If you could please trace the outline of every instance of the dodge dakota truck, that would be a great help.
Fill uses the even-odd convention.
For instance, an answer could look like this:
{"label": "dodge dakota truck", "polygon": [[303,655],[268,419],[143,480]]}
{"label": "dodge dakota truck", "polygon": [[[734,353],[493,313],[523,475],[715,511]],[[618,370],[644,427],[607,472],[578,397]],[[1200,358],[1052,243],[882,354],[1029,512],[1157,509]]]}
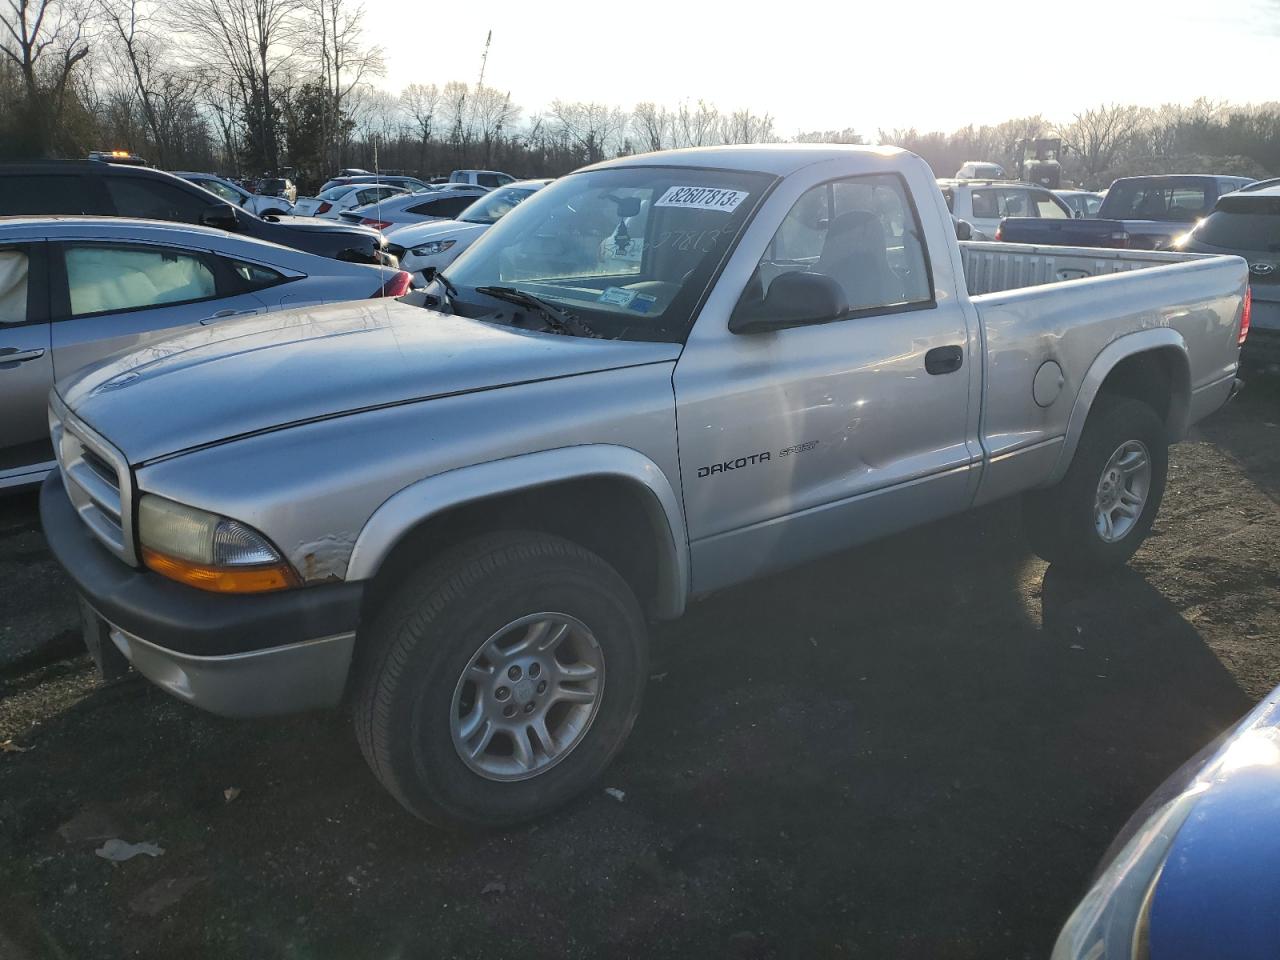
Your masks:
{"label": "dodge dakota truck", "polygon": [[372,772],[409,811],[433,823],[499,825],[534,817],[564,803],[598,777],[629,736],[646,684],[646,622],[676,616],[701,595],[991,501],[1022,495],[1030,544],[1045,560],[1088,576],[1126,562],[1150,530],[1165,489],[1168,445],[1232,395],[1248,312],[1246,263],[1237,257],[960,243],[928,165],[898,148],[814,146],[698,148],[601,162],[555,181],[502,219],[426,290],[428,307],[361,300],[230,321],[114,358],[54,386],[49,414],[60,467],[42,487],[41,514],[49,543],[82,595],[86,642],[105,671],[131,667],[178,698],[223,715],[248,716],[347,705]]}
{"label": "dodge dakota truck", "polygon": [[1096,214],[1096,219],[1073,219],[1059,221],[1020,216],[1006,217],[995,232],[995,239],[1000,242],[1156,250],[1174,249],[1174,241],[1210,212],[1219,196],[1235,191],[1251,182],[1246,177],[1202,175],[1162,175],[1122,178],[1114,181]]}

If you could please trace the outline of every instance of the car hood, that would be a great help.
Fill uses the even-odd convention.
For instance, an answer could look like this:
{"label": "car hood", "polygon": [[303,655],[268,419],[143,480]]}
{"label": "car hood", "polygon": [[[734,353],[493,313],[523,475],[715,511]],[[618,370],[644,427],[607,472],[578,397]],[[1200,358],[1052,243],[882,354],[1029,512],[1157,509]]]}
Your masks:
{"label": "car hood", "polygon": [[438,220],[425,223],[412,223],[387,234],[392,241],[407,248],[423,242],[448,238],[459,238],[469,234],[485,232],[491,225],[453,220]]}
{"label": "car hood", "polygon": [[58,384],[58,392],[71,410],[114,444],[135,464],[224,440],[288,425],[414,401],[676,359],[680,344],[598,340],[519,330],[390,301],[370,300],[308,307],[217,323],[107,360]]}

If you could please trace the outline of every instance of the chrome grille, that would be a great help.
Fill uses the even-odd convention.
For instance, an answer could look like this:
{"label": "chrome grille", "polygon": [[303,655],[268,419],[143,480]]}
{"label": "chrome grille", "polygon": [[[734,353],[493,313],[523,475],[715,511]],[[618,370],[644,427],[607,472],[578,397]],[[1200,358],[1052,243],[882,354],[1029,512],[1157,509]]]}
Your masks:
{"label": "chrome grille", "polygon": [[81,519],[104,545],[127,563],[136,564],[131,517],[132,495],[131,476],[126,459],[118,451],[67,410],[53,393],[49,414],[51,438],[67,494]]}

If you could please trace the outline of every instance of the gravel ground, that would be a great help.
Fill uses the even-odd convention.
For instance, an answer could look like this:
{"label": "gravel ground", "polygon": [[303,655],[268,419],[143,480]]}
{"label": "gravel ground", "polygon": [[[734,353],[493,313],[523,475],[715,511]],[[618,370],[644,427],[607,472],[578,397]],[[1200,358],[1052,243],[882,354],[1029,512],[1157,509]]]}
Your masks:
{"label": "gravel ground", "polygon": [[[0,738],[26,750],[0,753],[0,957],[379,957],[1043,957],[1114,833],[1160,781],[1280,680],[1280,379],[1262,380],[1175,450],[1164,508],[1151,538],[1127,570],[1089,587],[1066,579],[1027,553],[1015,507],[1000,504],[700,602],[681,623],[659,627],[646,707],[631,742],[595,793],[530,828],[495,834],[449,836],[412,821],[374,782],[340,713],[251,722],[208,717],[135,680],[100,689],[78,644],[75,599],[42,545],[33,496],[0,500]],[[93,854],[106,837],[158,843],[165,853],[114,865]]]}

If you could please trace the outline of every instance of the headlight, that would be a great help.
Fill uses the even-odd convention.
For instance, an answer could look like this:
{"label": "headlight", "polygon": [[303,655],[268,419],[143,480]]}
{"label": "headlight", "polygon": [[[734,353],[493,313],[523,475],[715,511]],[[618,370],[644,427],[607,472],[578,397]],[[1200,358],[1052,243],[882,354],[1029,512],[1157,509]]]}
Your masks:
{"label": "headlight", "polygon": [[1159,808],[1143,825],[1106,867],[1067,921],[1056,943],[1050,960],[1148,960],[1150,905],[1155,886],[1175,837],[1208,784],[1200,780]]}
{"label": "headlight", "polygon": [[411,253],[415,256],[424,257],[437,255],[446,251],[453,247],[457,241],[454,240],[445,240],[441,241],[432,241],[417,247],[411,248]]}
{"label": "headlight", "polygon": [[138,527],[143,562],[151,570],[176,581],[208,591],[230,593],[259,593],[300,586],[296,573],[264,536],[243,523],[148,494],[139,500]]}

